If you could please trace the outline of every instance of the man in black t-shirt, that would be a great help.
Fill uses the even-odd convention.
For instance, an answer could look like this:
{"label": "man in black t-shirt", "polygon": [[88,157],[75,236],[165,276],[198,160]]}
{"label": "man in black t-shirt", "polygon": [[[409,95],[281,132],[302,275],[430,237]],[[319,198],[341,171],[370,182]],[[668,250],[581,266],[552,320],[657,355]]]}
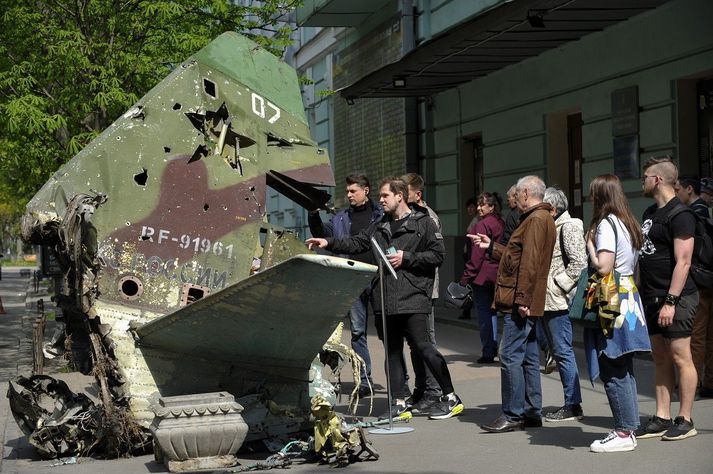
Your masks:
{"label": "man in black t-shirt", "polygon": [[[697,383],[696,369],[693,363],[690,344],[694,318],[698,302],[698,291],[689,273],[693,253],[696,219],[692,211],[678,200],[674,187],[678,177],[677,169],[669,157],[649,159],[645,165],[642,180],[644,194],[656,202],[644,212],[642,227],[644,239],[640,260],[640,282],[639,289],[644,306],[652,347],[655,369],[656,414],[645,424],[635,432],[636,439],[659,438],[666,440],[681,440],[698,434],[691,418],[691,414]],[[675,368],[679,371],[679,415],[672,422],[670,409],[675,383]]]}

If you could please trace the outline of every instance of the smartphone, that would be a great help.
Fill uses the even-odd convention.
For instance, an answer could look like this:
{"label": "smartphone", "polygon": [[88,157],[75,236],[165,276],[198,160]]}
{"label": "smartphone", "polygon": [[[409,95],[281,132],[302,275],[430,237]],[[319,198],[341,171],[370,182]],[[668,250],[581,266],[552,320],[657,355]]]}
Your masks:
{"label": "smartphone", "polygon": [[392,255],[396,253],[397,252],[394,246],[390,246],[392,247],[387,248],[385,252],[386,255]]}

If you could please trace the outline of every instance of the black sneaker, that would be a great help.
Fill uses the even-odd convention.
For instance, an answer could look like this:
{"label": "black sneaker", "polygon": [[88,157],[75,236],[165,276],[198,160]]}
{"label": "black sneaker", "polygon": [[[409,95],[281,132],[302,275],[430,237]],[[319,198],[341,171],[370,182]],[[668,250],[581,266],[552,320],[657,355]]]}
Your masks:
{"label": "black sneaker", "polygon": [[[396,419],[405,416],[410,417],[411,415],[408,410],[408,406],[399,404],[395,404],[391,406],[391,415],[392,419]],[[389,412],[385,412],[377,418],[380,420],[389,419]]]}
{"label": "black sneaker", "polygon": [[570,406],[564,406],[553,412],[546,413],[544,417],[546,422],[556,422],[576,420],[581,420],[583,417],[583,411],[580,405],[574,405]]}
{"label": "black sneaker", "polygon": [[479,364],[490,364],[494,363],[494,357],[489,357],[483,356],[476,360],[476,362]]}
{"label": "black sneaker", "polygon": [[431,413],[436,407],[440,400],[440,397],[434,397],[424,396],[416,403],[409,407],[409,411],[415,416],[423,416],[430,415]]}
{"label": "black sneaker", "polygon": [[454,399],[450,399],[447,395],[442,396],[439,401],[432,409],[429,419],[437,420],[446,419],[459,415],[464,410],[464,406],[461,400],[457,395],[453,394]]}
{"label": "black sneaker", "polygon": [[673,421],[669,419],[664,419],[657,416],[652,416],[647,423],[635,431],[635,435],[636,439],[644,439],[660,437],[670,428],[673,426]]}
{"label": "black sneaker", "polygon": [[668,441],[682,440],[697,435],[697,431],[694,426],[693,421],[687,421],[681,416],[679,416],[674,419],[672,426],[661,436],[662,440],[670,440]]}

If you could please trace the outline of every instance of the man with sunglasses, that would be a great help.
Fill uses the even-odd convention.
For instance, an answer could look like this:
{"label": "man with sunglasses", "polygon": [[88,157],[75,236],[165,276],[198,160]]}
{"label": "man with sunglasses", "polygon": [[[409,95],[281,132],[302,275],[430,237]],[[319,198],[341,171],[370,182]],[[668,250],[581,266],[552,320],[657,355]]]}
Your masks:
{"label": "man with sunglasses", "polygon": [[[696,219],[692,210],[683,204],[676,195],[675,187],[678,177],[678,169],[669,157],[650,158],[645,165],[642,180],[643,194],[656,202],[644,211],[642,229],[644,240],[639,261],[640,281],[639,289],[645,311],[655,365],[656,414],[635,433],[636,439],[659,438],[666,440],[682,440],[697,434],[691,415],[697,384],[697,375],[691,352],[691,337],[698,301],[698,291],[689,271],[692,260]],[[679,415],[671,420],[671,402],[674,390],[676,368],[679,374]]]}

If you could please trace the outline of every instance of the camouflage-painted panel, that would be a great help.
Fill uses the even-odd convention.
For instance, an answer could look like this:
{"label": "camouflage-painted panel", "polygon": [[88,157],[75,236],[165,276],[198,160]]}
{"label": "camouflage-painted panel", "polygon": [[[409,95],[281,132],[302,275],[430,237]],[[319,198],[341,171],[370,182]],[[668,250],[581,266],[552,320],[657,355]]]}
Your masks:
{"label": "camouflage-painted panel", "polygon": [[357,297],[373,277],[374,266],[335,257],[314,255],[299,255],[168,315],[147,323],[136,330],[141,347],[159,348],[176,353],[199,354],[205,358],[255,366],[260,365],[265,372],[297,368],[307,371],[316,354],[315,348],[321,347]]}
{"label": "camouflage-painted panel", "polygon": [[166,314],[182,305],[181,296],[191,284],[216,291],[249,276],[260,228],[265,219],[267,174],[273,170],[304,183],[332,185],[333,179],[327,154],[310,139],[295,71],[248,39],[226,32],[177,68],[56,173],[27,205],[36,229],[63,216],[70,200],[76,195],[100,193],[107,197],[91,218],[101,270],[96,282],[102,300]]}

